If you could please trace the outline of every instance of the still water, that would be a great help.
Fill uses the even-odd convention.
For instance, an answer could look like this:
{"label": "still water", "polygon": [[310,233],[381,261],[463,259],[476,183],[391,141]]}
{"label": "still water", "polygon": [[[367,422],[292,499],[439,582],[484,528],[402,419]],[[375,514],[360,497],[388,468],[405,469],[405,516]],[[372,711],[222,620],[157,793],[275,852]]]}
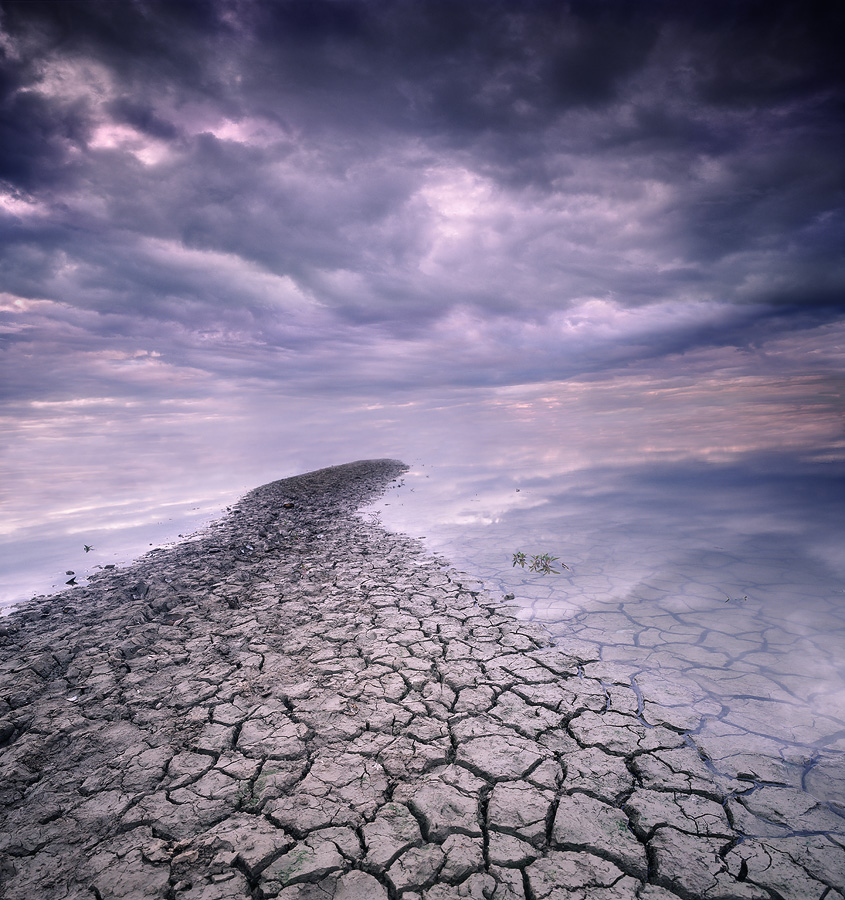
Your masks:
{"label": "still water", "polygon": [[[394,457],[409,463],[410,471],[364,514],[418,538],[460,568],[481,577],[493,594],[512,594],[521,614],[543,623],[564,648],[603,667],[607,678],[636,688],[644,716],[690,730],[702,751],[728,774],[758,768],[760,778],[804,787],[824,775],[825,790],[845,806],[845,773],[832,764],[845,750],[845,452],[840,386],[825,376],[661,379],[629,377],[403,394],[401,400],[271,397],[215,399],[214,412],[161,409],[43,409],[6,443],[2,606],[62,587],[72,571],[79,581],[100,565],[118,564],[199,527],[252,487],[300,472],[361,458]],[[512,565],[515,552],[556,556],[567,567],[547,576]]]}
{"label": "still water", "polygon": [[[521,616],[542,624],[559,644],[601,676],[612,700],[615,685],[635,689],[638,713],[648,725],[665,724],[683,730],[718,775],[755,781],[758,789],[740,805],[732,801],[732,814],[745,834],[786,839],[804,834],[845,837],[845,479],[841,462],[802,461],[791,454],[757,452],[731,462],[673,461],[597,467],[546,476],[528,467],[507,471],[417,464],[387,496],[364,511],[392,529],[423,537],[431,550],[447,555],[456,567],[480,576],[490,592],[511,597]],[[530,571],[531,557],[546,554],[559,559],[548,574]],[[516,552],[525,553],[527,566],[514,565]]]}

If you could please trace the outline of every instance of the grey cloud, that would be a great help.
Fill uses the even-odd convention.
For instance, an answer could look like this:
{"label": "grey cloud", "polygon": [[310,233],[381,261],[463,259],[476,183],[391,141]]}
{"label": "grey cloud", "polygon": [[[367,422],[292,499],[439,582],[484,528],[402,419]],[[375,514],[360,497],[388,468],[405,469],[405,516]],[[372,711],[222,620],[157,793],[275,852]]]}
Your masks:
{"label": "grey cloud", "polygon": [[140,131],[153,137],[170,140],[176,138],[179,134],[179,130],[175,124],[157,115],[150,103],[138,102],[125,97],[121,97],[111,102],[108,106],[109,111],[117,122],[123,122],[132,126]]}
{"label": "grey cloud", "polygon": [[[0,288],[21,297],[53,299],[85,312],[93,350],[156,351],[166,363],[224,375],[325,387],[339,372],[365,386],[414,382],[510,383],[675,357],[711,347],[741,347],[839,318],[842,300],[842,167],[835,114],[842,99],[842,75],[834,38],[837,13],[788,3],[637,4],[621,3],[259,2],[220,0],[177,3],[5,2],[0,177],[14,203],[1,215]],[[565,314],[596,300],[650,313],[556,347],[538,338]],[[37,341],[57,353],[77,353],[75,331],[52,314],[12,341]],[[711,303],[720,313],[676,322],[672,311],[683,303]]]}
{"label": "grey cloud", "polygon": [[0,183],[5,182],[24,192],[61,185],[80,171],[71,154],[83,146],[89,134],[90,122],[84,104],[53,102],[32,91],[22,91],[7,95],[0,100],[0,174]]}

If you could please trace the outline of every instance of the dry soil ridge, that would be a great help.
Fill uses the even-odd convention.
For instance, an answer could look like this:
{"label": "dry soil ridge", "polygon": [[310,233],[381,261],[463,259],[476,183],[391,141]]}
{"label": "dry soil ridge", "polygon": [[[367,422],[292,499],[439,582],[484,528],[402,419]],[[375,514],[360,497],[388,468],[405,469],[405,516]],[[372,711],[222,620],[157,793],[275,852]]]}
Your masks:
{"label": "dry soil ridge", "polygon": [[354,512],[406,469],[396,460],[370,460],[322,470],[257,488],[233,508],[230,516],[194,541],[158,552],[55,597],[37,599],[0,624],[0,897],[75,900],[161,897],[171,900],[453,900],[672,900],[843,900],[844,840],[816,833],[766,839],[744,837],[725,802],[758,786],[715,774],[677,728],[648,725],[635,707],[620,709],[615,686],[584,674],[584,662],[551,647],[544,633],[485,592],[480,583],[426,554],[419,543],[360,520]]}

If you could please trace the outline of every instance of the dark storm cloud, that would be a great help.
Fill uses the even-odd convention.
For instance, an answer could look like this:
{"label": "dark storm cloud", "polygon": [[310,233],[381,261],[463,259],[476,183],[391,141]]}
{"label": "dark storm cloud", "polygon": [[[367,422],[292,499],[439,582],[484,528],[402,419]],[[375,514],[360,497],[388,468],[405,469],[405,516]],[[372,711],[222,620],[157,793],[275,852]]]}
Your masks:
{"label": "dark storm cloud", "polygon": [[177,128],[173,123],[159,117],[154,111],[151,105],[130,100],[126,98],[118,98],[108,106],[108,110],[113,116],[115,121],[127,124],[152,137],[166,140],[176,138],[179,132]]}
{"label": "dark storm cloud", "polygon": [[[158,366],[298,385],[395,386],[422,380],[478,384],[542,379],[765,345],[795,331],[810,333],[841,322],[843,268],[840,11],[822,3],[432,2],[72,2],[2,3],[0,107],[0,287],[10,298],[4,316],[21,373],[47,348],[80,378],[96,353],[154,353],[144,378]],[[151,381],[132,387],[138,368],[118,368],[125,390],[153,390]],[[48,394],[50,365],[31,375]]]}

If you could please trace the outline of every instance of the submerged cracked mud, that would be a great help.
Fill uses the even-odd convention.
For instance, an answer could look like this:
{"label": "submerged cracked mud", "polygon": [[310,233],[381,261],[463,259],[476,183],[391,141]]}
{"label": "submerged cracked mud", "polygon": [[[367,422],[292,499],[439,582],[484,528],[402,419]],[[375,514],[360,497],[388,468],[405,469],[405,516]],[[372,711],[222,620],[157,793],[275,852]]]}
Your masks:
{"label": "submerged cracked mud", "polygon": [[721,773],[689,740],[689,721],[650,721],[648,703],[620,673],[557,649],[539,627],[519,620],[476,581],[426,554],[419,543],[356,518],[355,512],[405,469],[395,460],[352,463],[273,483],[249,493],[223,521],[192,542],[161,551],[57,596],[37,599],[4,621],[0,638],[0,789],[4,811],[0,839],[0,897],[69,900],[278,898],[282,900],[665,900],[844,900],[845,823],[840,768],[832,767],[829,793],[760,773]]}

